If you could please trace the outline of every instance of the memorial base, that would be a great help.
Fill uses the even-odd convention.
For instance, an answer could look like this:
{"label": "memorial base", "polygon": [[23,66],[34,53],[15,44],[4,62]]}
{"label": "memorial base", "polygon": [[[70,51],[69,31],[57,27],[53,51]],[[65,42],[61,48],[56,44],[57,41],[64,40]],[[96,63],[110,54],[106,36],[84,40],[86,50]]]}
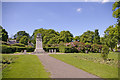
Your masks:
{"label": "memorial base", "polygon": [[33,51],[37,54],[44,53],[46,52],[42,49],[35,49],[35,51]]}

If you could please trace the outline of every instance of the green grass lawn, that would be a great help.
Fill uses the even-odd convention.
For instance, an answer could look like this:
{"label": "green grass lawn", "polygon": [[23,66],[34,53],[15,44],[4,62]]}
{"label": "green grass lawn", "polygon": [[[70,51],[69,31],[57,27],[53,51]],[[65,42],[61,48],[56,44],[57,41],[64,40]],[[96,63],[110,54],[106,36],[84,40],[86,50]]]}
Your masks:
{"label": "green grass lawn", "polygon": [[[4,68],[2,72],[3,72],[3,78],[49,78],[50,73],[46,72],[46,70],[45,70],[43,65],[41,63],[39,59],[36,55],[8,55],[11,56],[18,56],[18,59],[17,59],[12,63],[6,66],[8,67]],[[5,56],[4,54],[3,56]]]}
{"label": "green grass lawn", "polygon": [[[104,61],[99,62],[101,61],[99,60],[103,60],[102,59],[100,54],[92,53],[88,54],[80,53],[75,53],[71,54],[51,54],[49,55],[64,62],[72,65],[83,70],[98,76],[102,78],[118,78],[118,66],[116,66],[114,62],[110,63],[112,64],[111,66],[109,62],[109,64],[107,63],[108,64],[100,63]],[[114,59],[115,63],[118,59],[118,53],[114,54],[109,54],[109,55],[108,57],[112,59]],[[98,60],[100,61],[97,61]]]}

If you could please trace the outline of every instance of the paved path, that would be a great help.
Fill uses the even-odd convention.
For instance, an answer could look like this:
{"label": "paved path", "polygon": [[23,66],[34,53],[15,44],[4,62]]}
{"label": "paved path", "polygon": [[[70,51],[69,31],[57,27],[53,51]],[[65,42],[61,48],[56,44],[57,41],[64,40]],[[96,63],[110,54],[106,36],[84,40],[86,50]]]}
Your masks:
{"label": "paved path", "polygon": [[42,63],[45,67],[46,70],[51,73],[51,78],[99,78],[97,76],[90,74],[89,73],[75,67],[71,65],[65,63],[61,61],[49,56],[50,55],[44,54],[46,55],[38,55],[39,58]]}

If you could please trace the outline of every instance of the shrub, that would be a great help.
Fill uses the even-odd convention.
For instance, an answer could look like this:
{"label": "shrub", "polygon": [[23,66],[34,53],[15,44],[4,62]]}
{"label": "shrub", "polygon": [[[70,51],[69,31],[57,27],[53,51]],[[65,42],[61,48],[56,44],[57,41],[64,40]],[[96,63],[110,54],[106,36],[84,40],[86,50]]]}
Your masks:
{"label": "shrub", "polygon": [[78,51],[79,52],[84,53],[85,51],[85,44],[80,42],[77,49]]}
{"label": "shrub", "polygon": [[3,45],[2,46],[2,53],[11,53],[15,52],[15,48],[9,47],[11,46]]}
{"label": "shrub", "polygon": [[66,46],[62,45],[59,46],[59,51],[63,53],[65,53],[65,50]]}
{"label": "shrub", "polygon": [[28,51],[26,52],[33,52],[35,48],[31,47],[25,47],[13,46],[2,45],[2,53],[9,53],[20,52],[26,50]]}
{"label": "shrub", "polygon": [[25,47],[25,45],[20,43],[14,43],[16,44],[11,44],[11,46],[14,46]]}
{"label": "shrub", "polygon": [[[98,52],[101,52],[101,49],[102,49],[102,45],[98,45],[98,44],[91,44],[91,43],[82,43],[82,42],[77,42],[76,40],[75,42],[70,42],[70,43],[67,43],[65,44],[66,45],[66,47],[70,47],[71,49],[70,50],[68,49],[67,50],[69,50],[69,52],[74,52],[75,51],[75,52],[81,52],[81,53],[85,53],[85,52],[93,52],[93,53],[98,53]],[[60,51],[62,50],[62,48],[64,49],[64,52],[66,52],[66,50],[64,49],[64,47],[62,47]],[[70,50],[72,50],[70,51]],[[60,49],[60,48],[59,48]],[[68,52],[68,51],[67,52]]]}
{"label": "shrub", "polygon": [[78,53],[78,50],[77,49],[73,47],[74,48],[66,47],[63,47],[59,48],[59,51],[63,53]]}
{"label": "shrub", "polygon": [[78,53],[78,52],[77,48],[73,47],[71,48],[67,48],[65,49],[65,53]]}
{"label": "shrub", "polygon": [[69,42],[71,43],[61,44],[59,46],[59,51],[63,53],[77,53],[78,51],[76,47],[78,46],[78,43],[76,42]]}
{"label": "shrub", "polygon": [[83,53],[85,53],[85,48],[83,47],[79,47],[77,48],[78,52]]}
{"label": "shrub", "polygon": [[26,47],[27,52],[34,52],[35,48],[31,47]]}
{"label": "shrub", "polygon": [[109,51],[109,47],[106,45],[105,44],[102,48],[102,52],[101,55],[104,60],[107,60]]}
{"label": "shrub", "polygon": [[16,47],[16,52],[20,52],[26,50],[26,48],[24,47]]}
{"label": "shrub", "polygon": [[116,53],[118,51],[117,46],[117,44],[114,49]]}
{"label": "shrub", "polygon": [[0,41],[1,44],[4,45],[10,45],[10,44],[4,41]]}
{"label": "shrub", "polygon": [[[90,51],[91,47],[91,43],[87,43],[89,42],[85,43],[85,52],[87,53]],[[87,51],[88,52],[86,52],[86,51]]]}
{"label": "shrub", "polygon": [[117,48],[120,49],[120,46]]}
{"label": "shrub", "polygon": [[31,47],[17,47],[16,45],[15,49],[16,47],[16,52],[20,52],[26,50],[28,52],[33,52],[35,48]]}
{"label": "shrub", "polygon": [[103,45],[93,44],[91,46],[91,52],[96,53],[97,53],[101,52],[102,46]]}

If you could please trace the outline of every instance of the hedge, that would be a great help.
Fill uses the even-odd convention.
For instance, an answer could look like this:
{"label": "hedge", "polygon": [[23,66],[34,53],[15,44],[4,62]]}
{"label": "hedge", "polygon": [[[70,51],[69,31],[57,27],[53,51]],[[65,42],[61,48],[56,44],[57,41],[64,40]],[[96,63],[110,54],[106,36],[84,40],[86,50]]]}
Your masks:
{"label": "hedge", "polygon": [[25,47],[25,45],[20,43],[14,43],[16,44],[11,44],[11,46],[14,46]]}
{"label": "hedge", "polygon": [[[24,47],[14,46],[2,45],[2,53],[8,53],[21,52],[22,50],[22,53],[25,49],[27,52],[34,52],[35,48],[31,47]],[[54,49],[52,50],[56,49],[56,52],[59,52],[59,48],[46,47],[48,48],[43,48],[46,52],[50,52],[48,51],[50,50]],[[0,47],[1,47],[1,46],[0,45]]]}
{"label": "hedge", "polygon": [[4,41],[0,41],[1,44],[4,45],[10,45],[10,44]]}
{"label": "hedge", "polygon": [[35,48],[31,47],[26,47],[27,52],[34,52]]}
{"label": "hedge", "polygon": [[63,48],[65,49],[65,53],[78,53],[78,50],[75,48]]}
{"label": "hedge", "polygon": [[[2,45],[2,53],[11,53],[15,52],[15,48],[12,48],[6,45]],[[0,45],[0,47],[1,47],[1,46]]]}
{"label": "hedge", "polygon": [[72,47],[73,48],[62,46],[60,46],[59,49],[60,52],[65,53],[78,53],[78,50],[76,48]]}
{"label": "hedge", "polygon": [[28,51],[26,52],[33,52],[35,48],[29,47],[25,47],[13,46],[2,45],[2,53],[9,53],[20,52],[26,50]]}

